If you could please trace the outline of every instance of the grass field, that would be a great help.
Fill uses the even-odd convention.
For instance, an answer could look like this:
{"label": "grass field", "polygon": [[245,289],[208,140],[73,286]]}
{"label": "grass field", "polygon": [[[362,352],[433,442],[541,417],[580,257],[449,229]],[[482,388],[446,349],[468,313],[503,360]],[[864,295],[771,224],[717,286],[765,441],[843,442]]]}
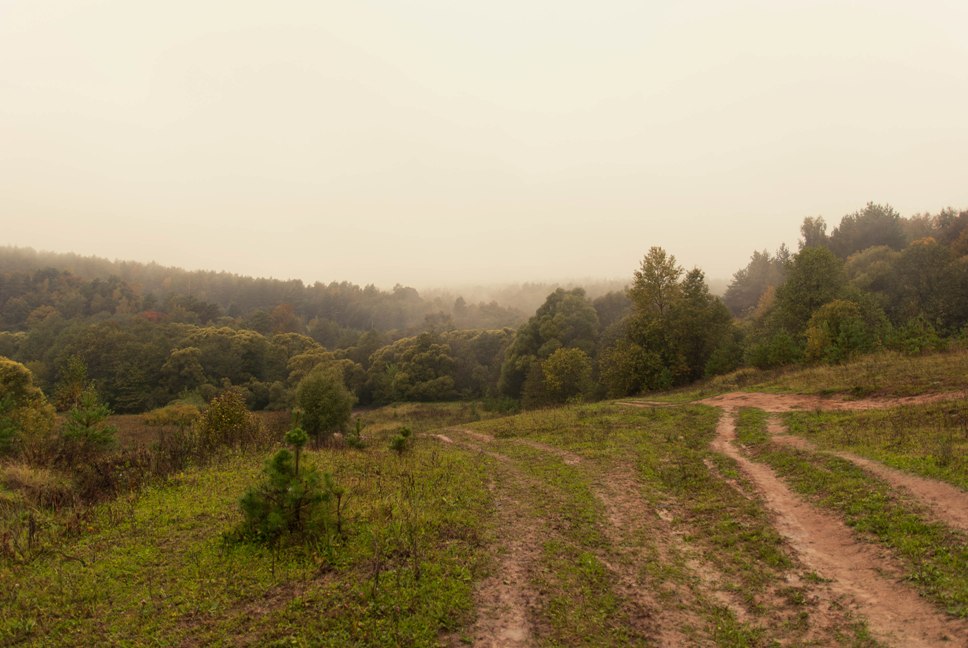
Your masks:
{"label": "grass field", "polygon": [[[761,409],[723,410],[691,401],[731,388],[724,378],[696,389],[640,399],[638,408],[618,403],[581,404],[502,417],[476,403],[404,404],[359,412],[366,448],[336,446],[307,452],[307,461],[330,474],[343,489],[341,531],[304,545],[275,550],[231,539],[242,518],[238,499],[259,479],[269,452],[226,452],[207,466],[190,467],[114,500],[90,506],[15,508],[24,497],[12,481],[0,489],[0,508],[10,523],[2,542],[33,535],[32,551],[0,558],[0,645],[591,646],[853,646],[906,645],[911,638],[955,646],[968,637],[968,545],[965,533],[940,521],[918,499],[834,452],[847,452],[962,489],[968,485],[965,399],[854,412],[799,411],[776,416],[805,447],[780,442]],[[968,355],[955,353],[912,360],[880,355],[853,365],[771,376],[749,374],[731,379],[755,391],[823,393],[906,395],[959,389],[965,379]],[[870,576],[882,590],[906,593],[921,607],[891,626],[846,574],[822,567],[790,525],[811,510],[846,527],[841,541],[875,562]],[[149,444],[153,430],[133,416],[116,420],[127,447]],[[403,426],[413,430],[412,447],[398,454],[388,446]],[[906,373],[906,383],[886,387],[882,377]],[[289,419],[276,413],[264,421],[283,430]],[[734,416],[736,441],[724,435]]]}

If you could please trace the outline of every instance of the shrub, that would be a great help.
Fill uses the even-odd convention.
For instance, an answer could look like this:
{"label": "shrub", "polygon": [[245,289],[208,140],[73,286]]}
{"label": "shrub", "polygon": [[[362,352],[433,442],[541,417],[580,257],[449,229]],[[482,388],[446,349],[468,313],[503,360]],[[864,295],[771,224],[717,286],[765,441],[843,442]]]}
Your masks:
{"label": "shrub", "polygon": [[75,464],[72,468],[74,480],[79,495],[86,503],[107,499],[139,488],[154,475],[153,469],[155,462],[151,452],[143,448],[139,448],[97,457],[86,462]]}
{"label": "shrub", "polygon": [[157,427],[170,426],[182,429],[189,427],[201,416],[201,409],[195,405],[186,403],[176,402],[160,408],[155,409],[143,415],[145,424]]}
{"label": "shrub", "polygon": [[199,451],[204,454],[210,454],[220,447],[247,448],[257,446],[267,441],[263,427],[260,422],[249,413],[242,394],[234,390],[229,390],[213,398],[203,416],[198,420],[196,428]]}

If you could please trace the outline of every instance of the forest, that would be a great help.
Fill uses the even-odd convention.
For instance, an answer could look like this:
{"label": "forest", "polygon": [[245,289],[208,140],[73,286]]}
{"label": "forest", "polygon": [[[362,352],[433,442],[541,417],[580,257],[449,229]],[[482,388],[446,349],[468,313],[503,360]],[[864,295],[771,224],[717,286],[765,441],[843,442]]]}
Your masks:
{"label": "forest", "polygon": [[[679,386],[744,367],[771,368],[800,364],[837,363],[882,348],[912,355],[964,342],[968,311],[968,212],[950,210],[904,218],[889,206],[870,203],[828,231],[823,217],[803,219],[798,250],[754,251],[747,266],[736,271],[722,298],[711,294],[702,270],[681,268],[673,255],[658,247],[650,248],[624,288],[588,294],[582,287],[549,289],[532,315],[497,301],[473,303],[446,294],[424,299],[416,290],[398,285],[389,292],[346,282],[325,284],[253,278],[10,248],[0,249],[0,354],[25,365],[44,392],[52,396],[83,374],[113,412],[142,413],[191,396],[207,402],[227,389],[238,390],[251,410],[291,408],[297,383],[317,366],[339,366],[345,385],[360,405],[484,398],[503,409],[623,396]],[[526,304],[542,286],[525,284],[511,301]]]}

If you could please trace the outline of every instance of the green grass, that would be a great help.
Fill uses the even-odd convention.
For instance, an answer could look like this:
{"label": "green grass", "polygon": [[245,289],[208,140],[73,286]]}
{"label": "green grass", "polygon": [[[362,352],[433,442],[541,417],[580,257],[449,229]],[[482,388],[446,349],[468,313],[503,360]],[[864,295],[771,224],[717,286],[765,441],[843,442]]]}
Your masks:
{"label": "green grass", "polygon": [[[277,552],[224,539],[241,520],[238,498],[258,480],[268,454],[227,454],[207,467],[187,470],[116,501],[72,512],[38,511],[43,540],[27,560],[0,560],[0,644],[51,645],[175,645],[187,641],[216,645],[429,646],[466,635],[474,619],[474,586],[495,570],[508,529],[497,527],[497,501],[511,501],[514,515],[536,536],[527,572],[535,598],[534,637],[543,645],[627,646],[655,644],[653,623],[627,589],[629,578],[684,621],[677,629],[688,643],[759,647],[797,641],[810,622],[811,581],[771,524],[769,514],[733,461],[710,450],[719,413],[715,408],[691,405],[639,409],[604,403],[571,406],[497,418],[475,403],[405,404],[356,412],[364,421],[365,450],[329,449],[307,452],[307,461],[332,474],[346,490],[346,537]],[[617,476],[630,481],[637,508],[623,527],[613,526],[602,498],[603,486]],[[464,426],[496,436],[485,448],[508,458],[504,462],[472,449],[428,439],[427,433],[446,426]],[[817,639],[820,644],[871,645],[864,626],[846,618],[837,635]],[[399,457],[387,446],[403,425],[414,431],[414,447]],[[527,445],[522,439],[557,448],[559,453]],[[0,493],[1,508],[17,494]],[[742,413],[751,431],[761,424]],[[582,461],[568,462],[562,452],[576,454]],[[787,579],[797,576],[802,584],[792,588]]]}
{"label": "green grass", "polygon": [[857,412],[809,412],[787,414],[786,421],[791,432],[805,437],[823,449],[846,450],[899,469],[948,482],[968,491],[968,401],[958,401]]}
{"label": "green grass", "polygon": [[62,535],[29,562],[0,562],[0,645],[20,642],[31,645],[177,644],[189,638],[206,644],[385,645],[436,645],[440,633],[461,628],[472,616],[473,584],[488,564],[486,548],[492,536],[490,495],[486,487],[488,464],[457,450],[419,439],[413,450],[400,458],[375,442],[365,452],[325,450],[307,453],[308,460],[333,475],[347,489],[347,535],[333,547],[313,546],[273,552],[258,546],[226,542],[222,536],[240,523],[239,497],[257,480],[266,456],[234,455],[204,469],[186,471],[161,484],[90,510],[78,535]]}
{"label": "green grass", "polygon": [[852,362],[840,365],[826,365],[765,373],[762,380],[757,380],[751,375],[744,389],[754,391],[789,392],[811,394],[849,393],[858,396],[878,395],[905,396],[934,392],[968,390],[968,350],[960,349],[946,352],[913,357],[903,356],[894,352],[883,352],[862,357]]}
{"label": "green grass", "polygon": [[649,393],[640,396],[641,400],[671,405],[685,404],[729,392],[738,391],[832,395],[845,394],[857,397],[872,396],[910,396],[926,393],[952,391],[968,391],[968,349],[955,350],[913,357],[904,356],[894,352],[881,352],[864,356],[844,364],[801,367],[796,366],[763,370],[747,367],[672,391]]}
{"label": "green grass", "polygon": [[951,614],[968,618],[968,544],[964,535],[939,523],[928,521],[916,504],[899,497],[890,485],[849,462],[834,456],[791,449],[768,441],[765,431],[766,418],[759,411],[741,410],[737,431],[739,440],[749,447],[754,458],[769,464],[796,491],[822,507],[835,512],[850,526],[892,550],[906,565],[908,579],[925,595],[933,599]]}

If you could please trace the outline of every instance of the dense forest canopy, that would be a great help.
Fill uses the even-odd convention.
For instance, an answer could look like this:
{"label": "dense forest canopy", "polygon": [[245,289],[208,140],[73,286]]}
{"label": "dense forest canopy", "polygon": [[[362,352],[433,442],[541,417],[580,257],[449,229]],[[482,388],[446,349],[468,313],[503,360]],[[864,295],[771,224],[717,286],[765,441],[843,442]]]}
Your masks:
{"label": "dense forest canopy", "polygon": [[468,300],[439,291],[426,296],[399,284],[389,291],[345,282],[305,284],[299,280],[262,279],[12,248],[0,248],[0,355],[23,364],[46,394],[55,394],[80,370],[116,412],[144,411],[193,394],[207,400],[231,387],[241,392],[250,408],[290,408],[300,381],[323,366],[337,372],[360,404],[467,398],[505,399],[530,406],[674,387],[746,365],[772,367],[801,362],[836,362],[883,347],[916,354],[964,337],[968,319],[968,211],[947,210],[904,218],[889,206],[869,203],[829,230],[823,217],[804,218],[797,252],[757,250],[734,275],[722,298],[712,292],[702,270],[681,268],[675,257],[659,247],[650,247],[625,287],[602,281],[591,294],[582,288],[523,284],[505,293],[511,303],[526,304],[543,295],[531,316],[505,303]]}

